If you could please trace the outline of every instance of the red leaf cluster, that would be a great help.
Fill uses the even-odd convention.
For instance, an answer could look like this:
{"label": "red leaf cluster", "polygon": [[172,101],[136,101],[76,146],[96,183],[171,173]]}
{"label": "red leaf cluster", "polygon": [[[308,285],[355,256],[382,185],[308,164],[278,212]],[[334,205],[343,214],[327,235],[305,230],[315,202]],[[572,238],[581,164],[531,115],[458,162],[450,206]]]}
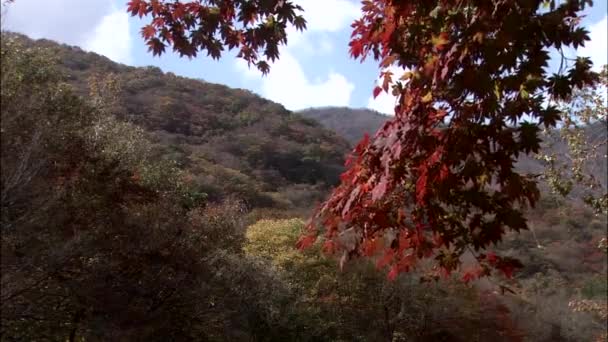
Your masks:
{"label": "red leaf cluster", "polygon": [[[368,242],[385,241],[380,248],[385,250],[378,266],[388,266],[390,278],[416,267],[418,260],[434,258],[438,272],[446,275],[459,268],[462,254],[470,250],[476,254],[499,242],[507,231],[528,228],[521,209],[538,201],[539,194],[534,177],[514,171],[514,163],[521,154],[536,153],[540,147],[539,126],[553,127],[559,119],[559,111],[547,98],[567,99],[574,88],[595,84],[597,77],[588,58],[580,58],[551,76],[546,71],[550,48],[583,46],[589,35],[579,24],[579,14],[591,0],[568,1],[542,8],[544,1],[363,0],[361,18],[352,23],[351,56],[362,61],[371,55],[381,67],[382,85],[373,90],[374,98],[390,87],[398,98],[394,118],[388,122],[370,139],[366,136],[353,151],[346,164],[348,170],[341,175],[341,183],[317,212],[299,246],[306,249],[321,231],[330,242],[349,229],[359,241],[342,255],[375,255],[379,246]],[[142,34],[153,54],[162,54],[168,45],[184,56],[195,57],[201,50],[218,59],[225,48],[239,50],[238,57],[255,64],[264,74],[269,70],[269,62],[279,57],[278,46],[287,42],[285,31],[287,24],[304,30],[306,21],[294,13],[303,9],[285,0],[132,0],[127,4],[130,15],[151,16],[151,23],[142,29]],[[518,264],[515,260],[478,254],[477,258],[485,267],[499,270],[511,277]],[[408,70],[398,78],[386,69],[395,66]],[[474,271],[466,274],[465,281],[490,273]],[[340,243],[326,245],[327,252],[339,252]]]}
{"label": "red leaf cluster", "polygon": [[277,0],[220,0],[208,1],[130,0],[127,5],[127,10],[132,16],[147,17],[151,18],[150,23],[142,28],[141,34],[153,55],[162,55],[168,46],[181,55],[191,58],[204,51],[214,59],[219,59],[225,48],[238,50],[238,57],[244,59],[249,65],[253,64],[265,75],[269,70],[269,62],[278,58],[279,54],[278,46],[287,42],[286,31],[287,25],[293,25],[299,30],[305,29],[307,23],[302,16],[295,13],[303,9],[289,1]]}
{"label": "red leaf cluster", "polygon": [[[380,129],[370,141],[366,139],[354,149],[347,162],[348,170],[342,176],[341,183],[317,212],[309,227],[311,234],[322,232],[329,241],[347,229],[355,229],[360,239],[353,254],[372,256],[377,252],[375,242],[383,237],[385,244],[377,262],[378,267],[389,267],[389,279],[415,267],[420,259],[434,258],[438,272],[447,275],[460,267],[462,254],[471,250],[480,262],[480,267],[463,273],[463,281],[469,281],[488,274],[495,268],[509,278],[520,264],[515,260],[481,252],[501,240],[506,231],[527,229],[521,208],[534,205],[540,195],[534,177],[517,172],[513,165],[520,155],[538,152],[540,124],[551,128],[559,118],[559,113],[544,97],[565,98],[576,87],[595,82],[596,75],[590,71],[590,63],[583,59],[561,74],[549,76],[546,71],[550,48],[566,45],[579,46],[587,39],[576,19],[588,1],[569,1],[548,10],[540,11],[541,1],[515,1],[511,0],[479,1],[415,0],[409,1],[367,0],[362,2],[363,16],[354,22],[350,52],[351,56],[362,61],[371,55],[383,70],[392,66],[403,67],[404,73],[393,86],[393,93],[398,95],[395,116]],[[390,72],[382,71],[383,84],[372,91],[375,98],[397,77]]]}

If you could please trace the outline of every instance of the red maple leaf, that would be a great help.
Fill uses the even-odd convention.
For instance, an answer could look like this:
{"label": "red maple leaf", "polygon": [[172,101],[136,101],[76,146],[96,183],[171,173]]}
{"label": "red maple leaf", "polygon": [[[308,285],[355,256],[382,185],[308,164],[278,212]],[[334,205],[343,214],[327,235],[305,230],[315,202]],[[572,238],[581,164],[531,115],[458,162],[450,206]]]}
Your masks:
{"label": "red maple leaf", "polygon": [[375,98],[382,92],[382,88],[378,86],[376,86],[373,91],[373,97]]}
{"label": "red maple leaf", "polygon": [[317,236],[315,235],[304,235],[297,241],[296,245],[298,249],[303,250],[308,248],[313,245],[317,238]]}
{"label": "red maple leaf", "polygon": [[151,25],[147,25],[143,27],[141,31],[142,37],[146,40],[148,40],[152,38],[156,33],[156,29]]}

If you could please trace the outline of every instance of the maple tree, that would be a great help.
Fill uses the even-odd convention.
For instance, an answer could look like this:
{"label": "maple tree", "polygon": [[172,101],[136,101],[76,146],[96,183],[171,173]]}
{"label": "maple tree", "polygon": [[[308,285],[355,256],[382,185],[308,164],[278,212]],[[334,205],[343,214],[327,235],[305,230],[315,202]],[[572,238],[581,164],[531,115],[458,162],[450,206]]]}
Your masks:
{"label": "maple tree", "polygon": [[305,29],[307,23],[301,15],[297,15],[295,11],[302,11],[301,7],[284,0],[218,0],[192,1],[132,0],[127,3],[127,10],[134,16],[151,16],[151,22],[142,28],[141,33],[153,55],[161,55],[167,46],[171,46],[181,56],[196,57],[199,52],[204,51],[214,59],[219,59],[225,47],[239,50],[237,57],[244,59],[249,65],[253,64],[265,75],[269,70],[268,61],[274,61],[279,55],[278,46],[287,43],[286,28],[288,24],[295,26],[299,30]]}
{"label": "maple tree", "polygon": [[514,171],[514,164],[519,154],[538,153],[540,126],[553,127],[560,118],[560,112],[554,101],[568,98],[573,90],[595,82],[597,75],[590,70],[592,64],[588,58],[571,59],[567,69],[548,76],[546,69],[550,48],[579,47],[588,39],[588,32],[579,25],[579,13],[591,1],[566,1],[562,3],[535,1],[363,1],[363,17],[355,22],[350,51],[353,57],[363,60],[370,55],[379,62],[382,70],[395,65],[407,70],[401,75],[394,75],[389,71],[381,71],[382,85],[374,90],[374,95],[390,91],[398,97],[394,118],[386,123],[371,140],[366,137],[355,149],[347,162],[348,170],[342,176],[342,183],[319,209],[309,227],[309,234],[300,240],[301,247],[306,247],[323,231],[328,251],[342,250],[344,257],[379,254],[378,267],[389,266],[389,279],[412,269],[424,258],[434,258],[435,266],[430,276],[446,275],[460,268],[462,255],[469,251],[478,260],[478,267],[463,272],[463,280],[469,281],[499,269],[509,278],[520,264],[517,260],[485,251],[509,230],[519,231],[528,228],[521,209],[535,204],[539,197],[535,178]]}
{"label": "maple tree", "polygon": [[[374,97],[389,91],[398,98],[394,116],[371,139],[366,136],[353,151],[339,185],[316,213],[298,246],[306,249],[323,233],[327,252],[343,251],[343,259],[354,256],[382,254],[378,261],[378,267],[388,266],[390,279],[415,267],[420,259],[433,257],[436,261],[434,276],[449,274],[460,267],[460,257],[469,250],[479,262],[479,266],[464,273],[463,280],[469,281],[499,268],[508,277],[520,265],[517,260],[483,252],[510,230],[517,231],[528,228],[521,209],[535,204],[540,195],[534,177],[516,172],[513,167],[519,154],[538,153],[540,127],[553,128],[560,119],[560,111],[554,102],[567,99],[573,90],[595,83],[597,77],[588,58],[564,59],[566,66],[550,76],[546,70],[550,48],[561,51],[565,45],[577,48],[589,39],[587,30],[580,26],[580,12],[592,1],[521,1],[507,0],[485,1],[416,1],[362,0],[363,17],[354,22],[350,51],[351,56],[362,61],[371,56],[380,62],[382,85],[373,90]],[[256,64],[263,73],[269,72],[266,60],[258,61],[256,51],[264,48],[264,55],[271,60],[278,57],[278,44],[287,42],[284,29],[288,23],[305,29],[305,20],[293,12],[302,9],[288,1],[151,1],[135,0],[128,3],[131,15],[152,15],[152,22],[141,31],[155,55],[162,53],[166,42],[182,55],[194,56],[200,48],[218,59],[223,45],[240,48],[239,57]],[[403,75],[395,75],[386,69],[392,66],[403,68]],[[232,29],[236,18],[243,28]]]}

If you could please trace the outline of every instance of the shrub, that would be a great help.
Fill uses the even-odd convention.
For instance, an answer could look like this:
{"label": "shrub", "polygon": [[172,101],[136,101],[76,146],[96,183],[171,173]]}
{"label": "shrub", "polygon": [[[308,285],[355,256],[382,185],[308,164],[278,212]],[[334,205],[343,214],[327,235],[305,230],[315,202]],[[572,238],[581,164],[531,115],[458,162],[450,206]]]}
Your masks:
{"label": "shrub", "polygon": [[585,299],[605,299],[608,295],[608,282],[606,278],[605,274],[603,275],[598,275],[591,277],[585,281],[581,290],[581,293]]}

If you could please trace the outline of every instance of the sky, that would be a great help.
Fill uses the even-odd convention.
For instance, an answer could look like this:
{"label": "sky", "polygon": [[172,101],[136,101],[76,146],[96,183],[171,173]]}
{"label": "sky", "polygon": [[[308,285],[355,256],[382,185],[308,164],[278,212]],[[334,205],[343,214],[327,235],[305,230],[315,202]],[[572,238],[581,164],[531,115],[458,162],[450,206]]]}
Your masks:
{"label": "sky", "polygon": [[[273,101],[283,104],[287,109],[296,110],[312,107],[326,106],[365,107],[387,114],[392,114],[395,98],[383,93],[375,99],[371,95],[379,73],[377,63],[370,59],[364,63],[351,59],[348,53],[348,44],[351,32],[350,24],[360,16],[360,0],[293,0],[303,7],[308,29],[304,32],[288,31],[288,45],[280,48],[280,60],[271,65],[270,74],[264,77],[256,70],[248,68],[245,62],[235,58],[235,53],[226,54],[218,62],[204,56],[189,60],[170,52],[160,57],[152,57],[138,31],[147,23],[136,17],[130,17],[126,11],[126,0],[18,0],[2,7],[2,29],[23,33],[35,39],[45,38],[72,45],[101,54],[117,62],[135,66],[156,66],[167,72],[229,86],[235,88],[245,88]],[[570,55],[590,56],[596,66],[608,64],[608,36],[607,5],[605,1],[595,1],[595,6],[586,10],[583,24],[590,32],[591,42],[577,52],[569,51]]]}

